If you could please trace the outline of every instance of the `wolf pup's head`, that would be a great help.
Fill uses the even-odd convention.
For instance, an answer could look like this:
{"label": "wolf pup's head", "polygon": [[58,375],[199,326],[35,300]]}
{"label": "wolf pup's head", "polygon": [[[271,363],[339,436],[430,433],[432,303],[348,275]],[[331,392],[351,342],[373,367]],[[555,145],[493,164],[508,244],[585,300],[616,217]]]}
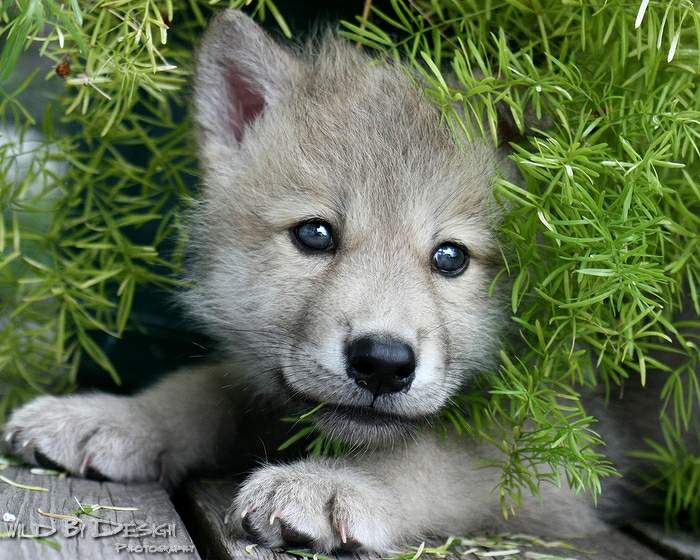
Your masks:
{"label": "wolf pup's head", "polygon": [[195,110],[204,180],[202,200],[191,222],[197,247],[193,273],[196,286],[187,298],[194,313],[208,324],[252,386],[309,407],[327,403],[315,417],[320,428],[348,442],[386,443],[435,413],[475,374],[491,366],[503,323],[502,307],[487,294],[499,261],[494,232],[499,215],[489,186],[503,156],[492,145],[458,143],[406,68],[372,59],[338,38],[328,37],[298,53],[276,43],[243,13],[227,10],[214,19],[198,53],[195,87]]}

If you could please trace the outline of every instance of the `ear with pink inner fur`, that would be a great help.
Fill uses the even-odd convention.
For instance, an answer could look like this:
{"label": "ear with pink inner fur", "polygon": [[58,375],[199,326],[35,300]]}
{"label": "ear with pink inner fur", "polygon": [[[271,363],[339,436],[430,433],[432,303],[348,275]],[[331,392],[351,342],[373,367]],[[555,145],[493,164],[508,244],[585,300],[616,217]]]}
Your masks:
{"label": "ear with pink inner fur", "polygon": [[277,43],[249,17],[237,10],[224,10],[213,19],[204,37],[196,58],[195,97],[195,119],[201,130],[205,141],[215,140],[220,143],[238,146],[243,141],[248,130],[265,111],[276,103],[292,89],[298,62],[289,51]]}

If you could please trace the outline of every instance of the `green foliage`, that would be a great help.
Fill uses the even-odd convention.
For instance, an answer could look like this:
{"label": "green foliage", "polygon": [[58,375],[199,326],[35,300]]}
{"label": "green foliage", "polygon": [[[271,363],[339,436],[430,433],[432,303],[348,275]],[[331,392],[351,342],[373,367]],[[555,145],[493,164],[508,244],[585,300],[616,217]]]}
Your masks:
{"label": "green foliage", "polygon": [[[687,444],[672,426],[664,426],[664,441],[658,442],[651,440],[647,440],[648,449],[633,452],[633,456],[639,459],[650,461],[657,466],[656,473],[647,474],[647,486],[651,488],[658,487],[666,488],[663,505],[667,524],[675,524],[683,514],[689,514],[691,527],[700,527],[700,457],[689,450]],[[697,446],[699,437],[696,432],[691,439],[692,445]],[[665,424],[669,422],[668,418],[663,417],[661,421]]]}
{"label": "green foliage", "polygon": [[[634,2],[622,0],[541,3],[537,0],[490,2],[435,0],[392,0],[390,14],[373,9],[370,21],[345,25],[346,36],[365,45],[411,61],[456,134],[472,139],[487,134],[497,139],[499,114],[508,113],[521,132],[529,125],[541,129],[526,142],[515,146],[512,158],[525,181],[520,186],[501,178],[495,189],[508,210],[503,230],[504,275],[510,279],[512,315],[520,336],[515,346],[503,352],[499,374],[492,377],[485,397],[464,396],[445,416],[457,429],[481,435],[503,452],[500,492],[504,511],[543,481],[558,482],[562,473],[574,488],[600,492],[600,479],[615,472],[596,448],[601,442],[579,398],[579,388],[646,382],[648,374],[664,377],[663,442],[653,442],[646,456],[661,470],[655,484],[668,488],[667,512],[690,510],[697,518],[697,458],[682,443],[699,404],[698,349],[691,332],[699,323],[679,320],[680,312],[700,314],[700,147],[700,93],[696,85],[700,64],[700,13],[693,2]],[[681,365],[674,369],[657,357],[661,349],[679,354]]]}
{"label": "green foliage", "polygon": [[283,422],[291,424],[292,435],[278,447],[278,451],[283,451],[295,445],[303,443],[306,444],[304,450],[310,455],[315,457],[324,456],[340,456],[351,451],[348,445],[341,441],[332,438],[322,433],[317,430],[312,417],[323,408],[326,404],[322,403],[296,417],[287,417],[282,419]]}
{"label": "green foliage", "polygon": [[[579,392],[598,383],[612,391],[622,383],[644,383],[649,375],[664,376],[663,439],[639,452],[658,465],[658,476],[649,482],[667,488],[667,512],[700,511],[697,488],[699,458],[683,444],[683,435],[697,418],[700,386],[696,375],[699,352],[690,332],[698,324],[677,318],[681,310],[700,313],[700,94],[696,85],[700,64],[700,14],[692,1],[592,0],[544,2],[537,0],[391,0],[388,13],[372,8],[369,19],[345,24],[344,34],[370,48],[410,61],[457,135],[497,137],[499,116],[507,113],[522,131],[528,126],[542,129],[514,148],[513,160],[525,180],[518,185],[501,178],[495,189],[508,210],[503,230],[504,268],[498,282],[509,281],[511,310],[519,339],[502,353],[500,370],[479,392],[459,397],[443,418],[457,430],[484,438],[502,451],[500,495],[505,512],[541,483],[566,481],[577,489],[599,492],[601,478],[615,472],[600,451],[594,420],[582,406]],[[158,6],[146,0],[71,0],[63,5],[51,0],[5,0],[0,6],[0,345],[1,414],[38,392],[71,390],[81,356],[88,354],[117,380],[117,373],[92,337],[97,331],[119,336],[127,327],[135,293],[146,284],[173,286],[180,263],[179,203],[196,173],[188,121],[180,119],[192,65],[192,48],[213,8],[248,5],[259,18],[269,13],[287,35],[287,25],[271,0],[167,0]],[[31,89],[43,77],[56,87],[41,116],[30,106]],[[25,75],[15,66],[21,54],[31,47],[51,63]],[[677,353],[682,365],[672,368],[656,357],[659,349]],[[337,451],[335,444],[316,439],[309,445],[312,452]]]}
{"label": "green foliage", "polygon": [[[0,8],[0,343],[0,416],[38,392],[62,392],[72,389],[81,355],[87,354],[118,382],[118,374],[94,338],[96,331],[119,337],[127,326],[136,290],[147,284],[175,286],[182,253],[178,227],[180,207],[196,172],[190,122],[178,116],[186,111],[185,87],[192,68],[192,50],[216,2],[174,0],[157,5],[147,0],[103,0],[62,4],[49,0],[7,0]],[[38,117],[32,106],[33,89],[42,77],[51,78],[54,92]],[[251,9],[260,18],[269,12],[288,34],[286,23],[270,0],[257,0]],[[16,62],[27,48],[42,55],[30,58],[38,67],[26,76]],[[231,0],[225,6],[240,7],[251,1]]]}

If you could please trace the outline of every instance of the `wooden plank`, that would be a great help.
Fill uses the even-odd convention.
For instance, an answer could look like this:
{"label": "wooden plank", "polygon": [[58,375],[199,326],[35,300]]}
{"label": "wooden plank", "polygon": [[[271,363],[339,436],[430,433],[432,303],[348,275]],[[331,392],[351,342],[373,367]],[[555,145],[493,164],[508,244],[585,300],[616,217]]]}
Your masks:
{"label": "wooden plank", "polygon": [[642,542],[666,556],[670,558],[686,560],[700,560],[700,537],[686,533],[671,530],[667,531],[663,527],[648,523],[638,522],[630,525],[628,529],[631,534]]}
{"label": "wooden plank", "polygon": [[[237,484],[234,479],[198,479],[189,481],[178,496],[179,509],[203,557],[209,560],[222,560],[230,558],[248,558],[252,560],[291,560],[296,557],[280,551],[273,551],[260,546],[250,547],[253,543],[242,536],[232,536],[224,523],[224,516],[235,495]],[[566,540],[567,544],[573,545],[576,550],[559,547],[546,547],[529,545],[524,538],[514,540],[522,553],[503,557],[509,560],[537,558],[536,553],[547,554],[552,558],[586,560],[659,560],[663,557],[627,535],[612,528],[607,532],[580,539]],[[477,560],[478,556],[462,554],[469,546],[455,547],[445,558],[455,559]],[[340,558],[352,558],[365,560],[378,559],[376,555],[345,555]],[[426,554],[423,558],[435,558]]]}
{"label": "wooden plank", "polygon": [[[120,484],[109,482],[99,482],[76,478],[32,474],[28,468],[9,467],[0,471],[0,475],[14,482],[47,488],[47,491],[35,491],[15,487],[4,481],[0,481],[0,531],[3,537],[0,541],[0,560],[112,559],[139,559],[157,557],[172,559],[199,559],[198,553],[183,523],[164,489],[155,483]],[[135,511],[116,511],[105,509],[95,512],[96,516],[80,515],[80,522],[46,517],[37,511],[66,515],[72,515],[79,508],[77,500],[82,504],[139,508]],[[29,538],[25,535],[47,535],[45,539]]]}
{"label": "wooden plank", "polygon": [[567,553],[563,550],[556,553],[569,558],[574,558],[578,560],[660,560],[664,557],[618,530],[611,527],[610,531],[586,537],[566,541],[587,552],[571,552]]}
{"label": "wooden plank", "polygon": [[196,479],[187,482],[177,497],[178,508],[184,518],[202,556],[208,560],[222,560],[232,558],[250,558],[250,560],[290,560],[292,556],[256,546],[251,546],[253,542],[245,539],[232,537],[224,521],[227,508],[231,505],[238,484],[232,479]]}

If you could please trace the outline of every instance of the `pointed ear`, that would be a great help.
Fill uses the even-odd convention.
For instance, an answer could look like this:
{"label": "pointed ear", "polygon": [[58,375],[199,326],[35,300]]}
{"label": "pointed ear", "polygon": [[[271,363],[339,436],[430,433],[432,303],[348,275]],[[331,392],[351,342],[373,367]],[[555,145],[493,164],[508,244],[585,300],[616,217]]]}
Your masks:
{"label": "pointed ear", "polygon": [[195,118],[202,131],[205,141],[213,136],[223,144],[237,145],[241,143],[249,126],[291,89],[298,63],[289,51],[278,44],[248,16],[239,11],[229,9],[218,14],[209,25],[197,54],[194,98],[195,102]]}

